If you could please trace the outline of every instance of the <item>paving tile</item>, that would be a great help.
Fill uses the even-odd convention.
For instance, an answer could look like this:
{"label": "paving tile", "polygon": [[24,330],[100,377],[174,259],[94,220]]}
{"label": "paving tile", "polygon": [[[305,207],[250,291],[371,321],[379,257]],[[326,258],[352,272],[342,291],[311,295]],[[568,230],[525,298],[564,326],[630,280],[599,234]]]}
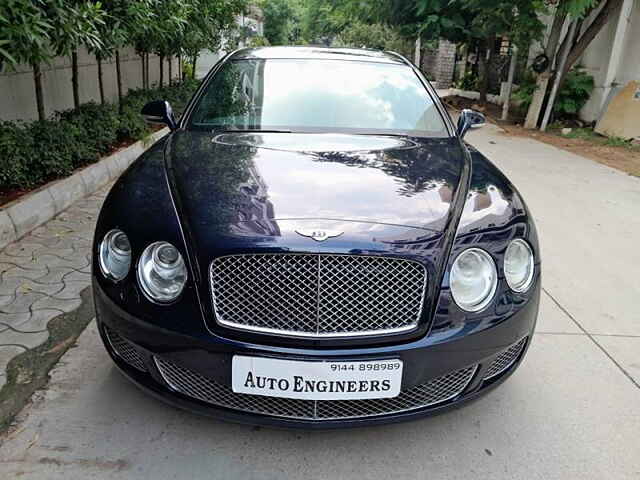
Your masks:
{"label": "paving tile", "polygon": [[21,284],[17,286],[16,291],[16,296],[31,292],[43,293],[47,295],[52,296],[57,294],[61,292],[65,287],[64,282],[56,283],[38,283],[31,280],[25,279]]}
{"label": "paving tile", "polygon": [[44,296],[44,297],[39,298],[34,302],[32,306],[32,310],[35,311],[45,309],[57,309],[62,311],[66,313],[70,312],[78,308],[81,304],[80,298],[74,299],[61,299],[53,297]]}
{"label": "paving tile", "polygon": [[28,333],[19,332],[10,329],[2,332],[2,344],[7,345],[20,345],[30,349],[37,347],[43,343],[49,338],[49,331],[43,331]]}
{"label": "paving tile", "polygon": [[2,337],[1,332],[5,331],[10,327],[17,328],[30,320],[32,313],[30,312],[24,312],[20,313],[15,313],[11,314],[7,313],[0,313],[0,344],[7,343],[2,341]]}
{"label": "paving tile", "polygon": [[13,329],[27,333],[38,332],[47,330],[48,323],[54,318],[63,314],[62,310],[52,309],[40,309],[32,312],[30,317],[24,321],[12,327]]}
{"label": "paving tile", "polygon": [[76,256],[76,258],[64,258],[52,253],[45,253],[37,256],[32,263],[43,266],[46,265],[49,269],[59,267],[66,267],[76,269],[86,267],[88,263],[87,259],[83,256]]}
{"label": "paving tile", "polygon": [[[3,282],[9,279],[29,279],[34,280],[47,274],[47,269],[38,265],[34,265],[31,259],[23,261],[19,266],[13,266],[12,268],[5,270],[1,277]],[[31,267],[27,269],[22,266],[23,265]],[[32,268],[37,266],[39,268]],[[1,286],[0,291],[2,291]]]}
{"label": "paving tile", "polygon": [[38,301],[49,298],[46,294],[35,292],[30,292],[19,295],[16,295],[13,301],[7,305],[0,306],[0,312],[5,313],[22,313],[29,312],[32,306]]}
{"label": "paving tile", "polygon": [[74,270],[64,275],[62,279],[65,282],[82,282],[91,283],[91,276],[90,272],[78,271]]}
{"label": "paving tile", "polygon": [[13,258],[14,261],[20,261],[23,259],[21,257],[31,258],[34,252],[40,250],[45,247],[41,243],[35,242],[33,237],[29,236],[23,239],[22,241],[13,243],[7,246],[3,251],[4,254],[10,257],[20,257],[18,258]]}
{"label": "paving tile", "polygon": [[75,269],[67,266],[59,266],[57,267],[50,267],[45,275],[41,276],[34,280],[37,283],[46,283],[61,284],[64,276],[72,272],[79,271]]}
{"label": "paving tile", "polygon": [[80,292],[86,288],[90,286],[90,281],[69,281],[63,280],[64,288],[53,295],[52,296],[59,299],[73,299],[80,298]]}

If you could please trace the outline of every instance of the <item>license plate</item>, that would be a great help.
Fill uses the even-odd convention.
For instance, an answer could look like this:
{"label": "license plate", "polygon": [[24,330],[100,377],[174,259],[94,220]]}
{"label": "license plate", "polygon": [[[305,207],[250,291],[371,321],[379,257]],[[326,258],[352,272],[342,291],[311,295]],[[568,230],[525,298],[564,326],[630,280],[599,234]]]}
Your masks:
{"label": "license plate", "polygon": [[403,364],[401,360],[350,361],[346,362],[334,361],[298,361],[246,356],[234,356],[232,363],[232,388],[233,392],[273,397],[313,400],[340,400],[389,398],[397,396],[400,392]]}

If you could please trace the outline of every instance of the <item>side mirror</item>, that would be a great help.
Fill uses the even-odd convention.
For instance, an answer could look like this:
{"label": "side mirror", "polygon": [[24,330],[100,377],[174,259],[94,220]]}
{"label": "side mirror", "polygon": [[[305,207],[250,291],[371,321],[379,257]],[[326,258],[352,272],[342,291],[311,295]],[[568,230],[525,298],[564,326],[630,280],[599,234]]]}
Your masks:
{"label": "side mirror", "polygon": [[146,121],[149,123],[158,124],[166,124],[171,130],[175,130],[178,127],[170,104],[166,101],[162,100],[158,100],[147,103],[142,109],[141,113]]}
{"label": "side mirror", "polygon": [[457,125],[457,135],[461,138],[463,138],[469,129],[473,129],[482,127],[486,122],[485,116],[481,113],[474,111],[470,109],[463,109],[459,117]]}

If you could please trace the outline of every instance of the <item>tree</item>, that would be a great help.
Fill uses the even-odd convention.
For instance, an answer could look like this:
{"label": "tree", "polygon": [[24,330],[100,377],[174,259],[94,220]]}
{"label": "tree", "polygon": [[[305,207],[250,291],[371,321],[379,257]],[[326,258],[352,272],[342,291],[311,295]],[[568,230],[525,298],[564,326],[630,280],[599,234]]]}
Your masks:
{"label": "tree", "polygon": [[294,12],[292,6],[288,0],[265,0],[260,4],[263,11],[264,17],[264,35],[271,45],[284,45],[288,43],[289,39],[289,31],[291,27],[291,20]]}
{"label": "tree", "polygon": [[152,21],[154,15],[151,6],[151,0],[103,0],[102,7],[105,13],[102,18],[103,22],[97,25],[101,44],[90,47],[90,51],[95,55],[98,67],[98,79],[101,102],[105,103],[103,74],[102,67],[103,60],[112,58],[115,54],[116,79],[119,104],[123,96],[121,66],[119,49],[125,46],[135,34],[140,25],[147,24]]}
{"label": "tree", "polygon": [[83,45],[90,49],[100,48],[102,42],[99,36],[98,25],[103,24],[103,17],[105,13],[100,3],[83,0],[45,0],[45,13],[50,20],[51,26],[55,34],[51,34],[51,41],[54,52],[58,56],[70,56],[72,61],[72,84],[74,108],[80,107],[78,76],[78,61],[77,50],[79,46]]}
{"label": "tree", "polygon": [[191,59],[193,68],[192,75],[195,76],[197,59],[200,51],[204,49],[217,50],[222,42],[223,35],[236,27],[235,18],[239,15],[244,13],[248,4],[248,0],[191,0],[191,8],[187,16],[186,24],[179,42],[181,52]]}
{"label": "tree", "polygon": [[[608,22],[620,10],[623,0],[559,0],[555,14],[551,32],[544,52],[550,60],[550,65],[555,65],[556,71],[548,70],[537,76],[537,87],[527,113],[525,128],[536,128],[544,100],[547,95],[551,78],[554,78],[555,90],[557,91],[561,89],[568,73],[596,36]],[[559,38],[566,19],[580,24],[580,28],[569,29],[563,40],[559,43]],[[600,9],[591,22],[585,27],[584,20],[596,9]],[[568,44],[569,48],[562,70],[558,71],[561,62],[559,61]],[[549,109],[554,107],[550,104]]]}
{"label": "tree", "polygon": [[360,48],[364,47],[374,49],[394,51],[406,54],[411,45],[405,40],[394,30],[386,25],[378,24],[367,24],[359,22],[354,22],[345,28],[335,39],[334,45]]}
{"label": "tree", "polygon": [[334,37],[343,30],[348,21],[346,14],[346,7],[350,2],[347,0],[339,0],[331,2],[324,0],[305,0],[304,9],[301,24],[302,35],[305,40],[310,43],[316,43],[330,45]]}
{"label": "tree", "polygon": [[0,48],[0,57],[6,62],[10,68],[15,70],[18,64],[23,63],[31,65],[33,72],[36,102],[38,117],[41,121],[46,118],[41,77],[40,65],[51,60],[53,53],[49,41],[49,33],[51,29],[51,24],[44,13],[44,2],[40,0],[4,0],[0,4]]}

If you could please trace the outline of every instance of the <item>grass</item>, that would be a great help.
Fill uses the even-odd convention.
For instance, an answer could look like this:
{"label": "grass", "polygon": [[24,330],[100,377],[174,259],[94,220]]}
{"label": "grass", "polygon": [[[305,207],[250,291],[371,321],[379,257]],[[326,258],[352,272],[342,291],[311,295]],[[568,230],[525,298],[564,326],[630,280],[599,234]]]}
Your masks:
{"label": "grass", "polygon": [[608,137],[596,133],[593,129],[584,127],[582,128],[572,128],[568,134],[564,135],[561,133],[562,125],[555,123],[550,126],[550,131],[563,137],[584,140],[599,145],[614,147],[623,148],[635,151],[640,151],[640,146],[632,144],[630,141],[623,138],[614,136]]}

